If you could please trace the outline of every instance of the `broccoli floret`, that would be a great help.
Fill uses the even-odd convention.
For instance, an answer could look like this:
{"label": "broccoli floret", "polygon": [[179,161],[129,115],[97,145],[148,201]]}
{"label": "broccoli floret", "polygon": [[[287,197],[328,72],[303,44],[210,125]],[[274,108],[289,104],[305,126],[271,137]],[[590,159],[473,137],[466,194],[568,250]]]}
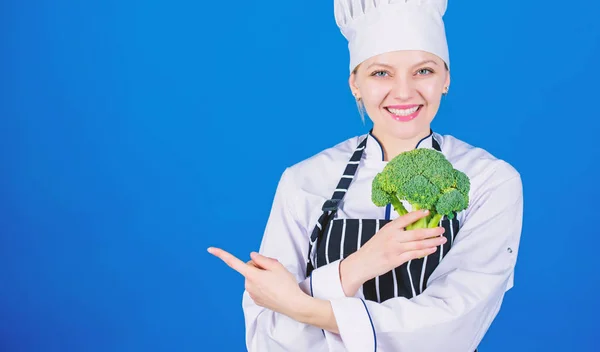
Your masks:
{"label": "broccoli floret", "polygon": [[[445,160],[437,162],[430,167],[424,165],[418,166],[423,169],[422,174],[425,177],[440,190],[443,190],[454,187],[456,182],[454,170],[451,164]],[[443,155],[437,151],[436,154]]]}
{"label": "broccoli floret", "polygon": [[470,187],[470,181],[468,177],[462,172],[458,170],[454,170],[455,185],[454,186],[464,197],[468,198]]}
{"label": "broccoli floret", "polygon": [[374,204],[380,207],[386,206],[386,205],[391,203],[395,195],[388,193],[383,189],[384,185],[382,184],[383,180],[383,174],[377,174],[372,183],[372,200]]}
{"label": "broccoli floret", "polygon": [[403,215],[407,213],[406,209],[396,195],[396,192],[390,191],[386,182],[385,175],[379,172],[374,179],[372,185],[372,200],[375,205],[382,207],[388,204],[392,204],[395,210],[398,214]]}
{"label": "broccoli floret", "polygon": [[440,193],[440,189],[438,188],[425,177],[422,175],[416,175],[408,180],[399,187],[402,191],[400,192],[408,202],[412,205],[414,210],[425,209],[432,209]]}
{"label": "broccoli floret", "polygon": [[406,228],[408,229],[437,227],[442,217],[446,216],[450,219],[454,218],[454,214],[467,208],[469,201],[470,180],[464,173],[455,169],[442,153],[429,149],[421,148],[402,153],[392,159],[374,179],[372,186],[372,200],[375,205],[382,206],[392,204],[399,215],[407,214],[406,208],[401,204],[403,200],[409,203],[413,210],[424,209],[430,209],[430,215],[418,221]]}
{"label": "broccoli floret", "polygon": [[460,211],[464,209],[468,206],[468,201],[458,189],[452,189],[444,193],[440,196],[438,201],[435,207],[437,212],[441,214],[447,215],[448,219],[454,219],[454,212]]}

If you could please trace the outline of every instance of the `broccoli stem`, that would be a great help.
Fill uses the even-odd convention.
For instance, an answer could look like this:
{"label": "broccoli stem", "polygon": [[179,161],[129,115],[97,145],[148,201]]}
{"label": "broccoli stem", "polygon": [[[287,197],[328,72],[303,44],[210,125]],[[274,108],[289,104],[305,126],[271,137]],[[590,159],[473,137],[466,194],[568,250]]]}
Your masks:
{"label": "broccoli stem", "polygon": [[391,197],[392,201],[393,202],[391,202],[394,208],[394,209],[399,215],[400,216],[407,214],[408,212],[396,195],[394,195]]}
{"label": "broccoli stem", "polygon": [[[426,228],[428,224],[428,219],[431,217],[429,216],[422,218],[413,223],[406,227],[407,230],[411,230],[415,229]],[[411,204],[413,211],[424,209],[419,206],[420,205],[415,204]]]}
{"label": "broccoli stem", "polygon": [[414,223],[411,225],[411,229],[417,229],[426,228],[428,223],[427,221],[427,217],[425,217],[418,220]]}
{"label": "broccoli stem", "polygon": [[[422,228],[433,228],[437,227],[443,215],[439,214],[435,212],[431,211],[430,215],[426,217],[422,218],[411,224],[406,227],[407,230],[419,229]],[[407,214],[408,212],[401,202],[398,197],[394,195],[391,199],[391,202],[395,211],[401,216]],[[421,209],[420,205],[412,204],[411,203],[413,210],[419,210]]]}
{"label": "broccoli stem", "polygon": [[438,226],[440,221],[443,216],[443,215],[436,213],[429,221],[428,225],[426,226],[429,228],[434,228]]}

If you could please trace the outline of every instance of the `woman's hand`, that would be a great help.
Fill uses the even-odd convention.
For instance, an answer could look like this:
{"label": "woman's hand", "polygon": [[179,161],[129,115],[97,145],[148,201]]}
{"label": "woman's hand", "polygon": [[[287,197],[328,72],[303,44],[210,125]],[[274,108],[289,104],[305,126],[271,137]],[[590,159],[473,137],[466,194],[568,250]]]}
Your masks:
{"label": "woman's hand", "polygon": [[245,277],[245,289],[256,304],[271,310],[277,312],[293,317],[297,316],[298,306],[298,301],[304,300],[308,296],[301,290],[295,277],[280,263],[276,260],[253,252],[251,255],[252,260],[246,263],[243,262],[231,254],[221,249],[215,248],[208,248],[209,252],[222,260],[229,266],[241,274]]}
{"label": "woman's hand", "polygon": [[441,236],[444,232],[443,226],[429,229],[418,229],[407,231],[405,227],[428,215],[428,211],[418,210],[404,215],[388,223],[358,250],[342,261],[340,265],[340,276],[344,292],[349,297],[354,296],[358,289],[367,281],[377,276],[384,274],[408,261],[434,253],[439,246],[447,241],[445,237]]}

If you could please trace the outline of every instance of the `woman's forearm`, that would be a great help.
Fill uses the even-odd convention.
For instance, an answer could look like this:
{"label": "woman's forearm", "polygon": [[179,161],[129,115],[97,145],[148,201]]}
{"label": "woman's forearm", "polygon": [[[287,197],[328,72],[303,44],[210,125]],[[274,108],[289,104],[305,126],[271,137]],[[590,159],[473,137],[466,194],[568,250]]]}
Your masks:
{"label": "woman's forearm", "polygon": [[[297,308],[288,315],[297,321],[323,329],[339,335],[339,330],[330,301],[315,298],[305,294],[298,302]],[[358,254],[354,253],[341,261],[339,270],[340,280],[344,293],[348,297],[353,297],[360,288],[369,277],[370,273],[366,272],[365,267],[360,265],[360,260]]]}
{"label": "woman's forearm", "polygon": [[341,261],[339,270],[340,280],[344,293],[348,297],[353,297],[364,283],[364,282],[370,278],[365,279],[365,273],[363,273],[364,266],[361,267],[358,262],[358,257],[356,253],[354,253]]}
{"label": "woman's forearm", "polygon": [[294,320],[326,330],[334,333],[339,334],[338,326],[333,311],[330,301],[323,300],[308,296],[305,296],[304,300],[298,301],[297,310],[290,315]]}
{"label": "woman's forearm", "polygon": [[[339,330],[330,301],[315,298],[305,294],[298,302],[297,308],[289,314],[294,320],[326,330],[339,335]],[[340,280],[346,297],[353,297],[365,281],[363,278],[365,274],[359,264],[358,256],[354,254],[341,261],[339,270]]]}

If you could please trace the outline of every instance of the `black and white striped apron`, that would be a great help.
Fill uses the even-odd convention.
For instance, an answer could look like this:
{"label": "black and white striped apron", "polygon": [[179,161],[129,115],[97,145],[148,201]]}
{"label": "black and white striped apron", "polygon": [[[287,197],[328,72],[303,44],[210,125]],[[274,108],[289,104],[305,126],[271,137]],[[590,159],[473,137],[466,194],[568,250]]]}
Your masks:
{"label": "black and white striped apron", "polygon": [[[316,268],[326,265],[339,259],[345,258],[356,251],[370,239],[386,224],[390,222],[389,216],[385,219],[340,219],[336,217],[338,207],[350,186],[358,167],[367,143],[368,136],[358,146],[351,157],[339,182],[331,198],[325,202],[322,208],[323,212],[311,235],[309,255],[307,262],[307,277]],[[444,227],[447,240],[436,252],[423,258],[409,261],[391,271],[365,282],[363,288],[365,299],[381,303],[391,298],[400,297],[412,298],[423,292],[426,288],[428,279],[438,265],[451,248],[459,229],[459,223],[456,216],[451,221],[444,216],[440,221],[440,225]],[[434,149],[441,152],[440,144],[432,137],[432,145]]]}

